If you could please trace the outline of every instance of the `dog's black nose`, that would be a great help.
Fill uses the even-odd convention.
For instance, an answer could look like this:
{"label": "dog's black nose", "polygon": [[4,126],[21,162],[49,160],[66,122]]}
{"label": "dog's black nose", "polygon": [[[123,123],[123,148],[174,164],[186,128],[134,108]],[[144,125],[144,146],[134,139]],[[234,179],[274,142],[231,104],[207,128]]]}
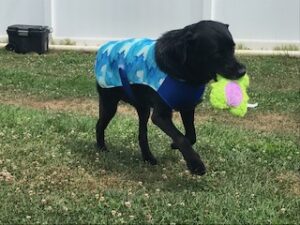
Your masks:
{"label": "dog's black nose", "polygon": [[238,69],[238,76],[240,76],[240,77],[246,74],[246,68],[244,67],[242,67]]}

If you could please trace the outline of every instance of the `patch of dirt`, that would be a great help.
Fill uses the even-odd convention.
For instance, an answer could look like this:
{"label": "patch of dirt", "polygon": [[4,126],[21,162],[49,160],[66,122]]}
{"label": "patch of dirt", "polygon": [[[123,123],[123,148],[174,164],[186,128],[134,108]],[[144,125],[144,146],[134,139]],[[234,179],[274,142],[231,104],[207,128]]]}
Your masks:
{"label": "patch of dirt", "polygon": [[[283,114],[273,113],[253,113],[249,112],[246,117],[242,118],[234,117],[225,113],[213,112],[207,110],[196,115],[195,120],[197,124],[210,120],[220,123],[228,124],[248,129],[267,132],[290,133],[297,136],[300,136],[300,125],[299,120],[291,116]],[[25,97],[17,96],[13,98],[10,96],[0,96],[0,103],[5,104],[38,109],[54,111],[68,112],[92,116],[98,116],[98,104],[97,100],[91,99],[74,99],[56,100],[40,101],[32,97]],[[137,116],[137,115],[133,107],[125,104],[119,104],[118,113]],[[174,113],[174,121],[180,121],[179,113]]]}
{"label": "patch of dirt", "polygon": [[[92,116],[98,116],[98,101],[90,99],[72,99],[56,100],[40,101],[30,97],[20,97],[12,99],[7,97],[0,97],[0,103],[17,106],[22,107],[26,107],[44,110],[55,111],[69,112],[87,115]],[[132,114],[136,112],[132,107],[124,105],[119,105],[118,112],[125,114]]]}
{"label": "patch of dirt", "polygon": [[93,115],[93,116],[97,115],[98,111],[97,105],[98,105],[96,101],[84,99],[78,99],[72,100],[74,99],[66,100],[58,100],[40,101],[33,98],[27,97],[29,98],[21,98],[23,97],[12,99],[7,97],[3,98],[1,96],[0,102],[4,104],[12,105],[16,106],[33,108],[38,109],[56,111],[73,112],[83,114]]}
{"label": "patch of dirt", "polygon": [[290,193],[297,196],[300,196],[300,174],[298,174],[291,172],[286,172],[288,173],[281,174],[278,176],[277,177],[278,182],[281,183],[282,183],[288,186],[289,192]]}

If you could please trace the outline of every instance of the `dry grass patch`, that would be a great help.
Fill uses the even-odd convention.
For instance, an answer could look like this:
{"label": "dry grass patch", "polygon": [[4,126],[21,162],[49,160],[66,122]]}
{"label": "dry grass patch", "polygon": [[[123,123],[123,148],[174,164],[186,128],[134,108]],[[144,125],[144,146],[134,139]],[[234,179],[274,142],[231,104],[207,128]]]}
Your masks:
{"label": "dry grass patch", "polygon": [[288,171],[290,172],[283,173],[278,176],[277,177],[278,182],[283,183],[281,184],[287,185],[288,189],[288,192],[299,197],[300,197],[300,176],[299,172],[298,174],[294,172]]}
{"label": "dry grass patch", "polygon": [[[265,132],[288,133],[298,136],[300,135],[300,123],[296,116],[276,113],[257,112],[250,112],[243,118],[235,117],[225,112],[220,112],[222,111],[215,112],[206,109],[202,110],[198,114],[196,113],[195,119],[197,124],[212,120],[219,123],[224,123],[247,129]],[[22,107],[26,107],[44,110],[75,113],[81,115],[98,116],[98,101],[94,99],[87,99],[83,98],[73,99],[48,100],[40,101],[33,97],[17,96],[13,98],[10,96],[0,96],[0,103]],[[131,116],[137,116],[135,109],[131,106],[127,104],[119,104],[118,113]],[[180,115],[176,112],[173,117],[176,122],[180,120]]]}
{"label": "dry grass patch", "polygon": [[[23,172],[22,177],[15,181],[15,185],[20,186],[29,185],[33,189],[39,190],[41,189],[45,191],[55,189],[64,190],[75,190],[79,192],[87,192],[94,193],[107,190],[114,189],[131,189],[134,187],[138,186],[137,182],[130,181],[125,179],[119,174],[113,173],[109,173],[104,170],[100,170],[92,173],[79,166],[78,168],[72,168],[65,165],[44,168],[44,172],[40,171],[35,175],[35,171],[30,170],[30,169]],[[10,182],[13,177],[7,172],[0,172],[0,182],[2,177],[5,181],[9,175]]]}
{"label": "dry grass patch", "polygon": [[262,113],[256,112],[254,113],[248,113],[248,115],[243,118],[239,118],[228,115],[223,114],[222,116],[218,116],[215,112],[214,117],[214,121],[228,124],[236,126],[247,129],[265,132],[285,133],[289,133],[294,135],[299,136],[300,126],[299,120],[295,117],[290,115],[285,114],[273,113]]}

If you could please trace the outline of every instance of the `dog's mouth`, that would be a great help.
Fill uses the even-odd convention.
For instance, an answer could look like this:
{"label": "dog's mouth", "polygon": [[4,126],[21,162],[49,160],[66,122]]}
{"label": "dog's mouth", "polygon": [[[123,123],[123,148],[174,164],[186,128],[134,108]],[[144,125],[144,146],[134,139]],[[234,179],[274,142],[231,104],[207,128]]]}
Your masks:
{"label": "dog's mouth", "polygon": [[226,78],[232,80],[236,80],[242,77],[246,74],[246,67],[242,64],[238,62],[235,63],[224,67],[216,71],[216,73],[221,75]]}

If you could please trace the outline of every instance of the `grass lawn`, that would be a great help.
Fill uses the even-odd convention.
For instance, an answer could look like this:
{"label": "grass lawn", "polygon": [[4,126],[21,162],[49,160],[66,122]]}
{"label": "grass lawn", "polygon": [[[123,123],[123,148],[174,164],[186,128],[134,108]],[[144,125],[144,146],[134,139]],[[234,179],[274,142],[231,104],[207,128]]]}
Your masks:
{"label": "grass lawn", "polygon": [[[279,57],[239,57],[247,66],[251,81],[250,96],[252,102],[259,102],[259,108],[249,111],[245,118],[235,118],[224,112],[213,110],[210,106],[206,96],[202,105],[197,108],[196,127],[198,138],[195,147],[207,165],[208,170],[206,176],[198,177],[189,174],[179,152],[170,149],[170,139],[151,123],[149,129],[149,141],[153,152],[159,161],[159,166],[151,166],[142,162],[137,140],[137,116],[131,108],[123,104],[107,130],[107,144],[110,152],[103,154],[94,149],[95,138],[94,129],[97,118],[97,99],[93,71],[94,53],[52,52],[46,55],[29,54],[21,55],[10,53],[0,48],[0,224],[64,223],[131,224],[177,224],[222,223],[235,224],[300,223],[300,126],[299,121],[300,91],[300,58]],[[175,115],[176,124],[182,129],[177,115]]]}

